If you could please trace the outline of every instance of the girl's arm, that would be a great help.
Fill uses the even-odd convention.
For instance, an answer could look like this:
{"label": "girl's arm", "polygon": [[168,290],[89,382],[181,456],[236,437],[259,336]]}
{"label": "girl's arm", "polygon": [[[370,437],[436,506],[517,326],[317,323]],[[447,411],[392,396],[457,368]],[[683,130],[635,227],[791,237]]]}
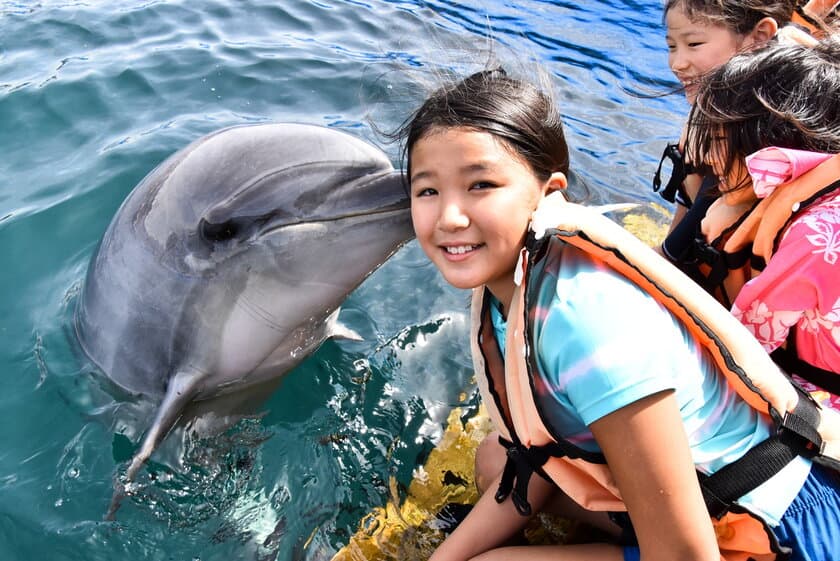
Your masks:
{"label": "girl's arm", "polygon": [[[702,176],[695,173],[686,175],[683,184],[686,193],[692,202],[696,202],[702,182]],[[668,233],[670,234],[686,215],[688,209],[681,204],[677,204],[674,213]]]}
{"label": "girl's arm", "polygon": [[590,428],[605,456],[627,507],[638,539],[642,558],[646,561],[670,561],[677,559],[688,561],[719,561],[720,557],[713,528],[703,500],[674,392],[669,390],[645,397],[593,422]]}

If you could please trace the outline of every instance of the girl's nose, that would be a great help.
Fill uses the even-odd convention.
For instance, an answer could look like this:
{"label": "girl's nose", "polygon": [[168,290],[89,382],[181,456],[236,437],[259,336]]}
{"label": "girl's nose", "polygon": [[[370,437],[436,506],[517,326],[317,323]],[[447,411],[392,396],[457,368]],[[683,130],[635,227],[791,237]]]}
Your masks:
{"label": "girl's nose", "polygon": [[671,53],[669,57],[669,66],[673,73],[677,74],[687,69],[689,65],[689,61],[687,56],[680,50],[675,48]]}
{"label": "girl's nose", "polygon": [[468,215],[464,211],[460,204],[456,201],[448,201],[443,206],[438,221],[438,227],[444,231],[456,231],[467,227],[470,222]]}

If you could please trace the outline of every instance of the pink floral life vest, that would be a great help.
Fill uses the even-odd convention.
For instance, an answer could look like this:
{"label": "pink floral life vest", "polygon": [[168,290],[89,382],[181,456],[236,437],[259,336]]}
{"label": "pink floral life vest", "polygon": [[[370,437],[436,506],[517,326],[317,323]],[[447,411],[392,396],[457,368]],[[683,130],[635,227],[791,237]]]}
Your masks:
{"label": "pink floral life vest", "polygon": [[[824,197],[797,216],[784,232],[777,250],[762,272],[744,285],[734,302],[732,312],[758,340],[768,352],[773,352],[787,341],[791,330],[795,330],[796,352],[800,359],[820,368],[836,372],[840,367],[840,265],[840,191]],[[840,411],[840,396],[831,394],[800,378],[807,390],[814,392],[817,400]]]}

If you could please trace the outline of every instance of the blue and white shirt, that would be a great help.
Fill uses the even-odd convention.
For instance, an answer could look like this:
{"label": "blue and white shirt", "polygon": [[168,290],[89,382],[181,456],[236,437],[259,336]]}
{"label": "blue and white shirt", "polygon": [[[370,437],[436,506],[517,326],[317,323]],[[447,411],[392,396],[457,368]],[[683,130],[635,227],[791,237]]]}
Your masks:
{"label": "blue and white shirt", "polygon": [[[537,293],[538,319],[533,332],[539,369],[535,382],[537,406],[544,412],[547,423],[571,442],[589,451],[600,451],[587,425],[644,397],[666,390],[674,390],[696,467],[703,473],[712,473],[739,458],[748,450],[769,436],[771,423],[742,400],[728,384],[710,356],[691,336],[685,326],[651,296],[608,266],[572,246],[566,246],[562,252],[550,252],[543,270],[531,272],[541,276]],[[798,457],[772,478],[742,498],[739,503],[775,527],[810,473],[810,460]],[[497,341],[504,342],[506,327],[498,302],[494,302],[491,314]]]}

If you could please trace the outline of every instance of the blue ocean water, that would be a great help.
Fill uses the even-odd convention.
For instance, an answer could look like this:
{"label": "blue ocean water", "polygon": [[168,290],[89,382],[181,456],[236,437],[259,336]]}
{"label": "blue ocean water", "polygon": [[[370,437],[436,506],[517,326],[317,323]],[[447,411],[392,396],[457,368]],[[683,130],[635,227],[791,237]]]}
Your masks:
{"label": "blue ocean water", "polygon": [[[438,435],[450,409],[475,402],[466,335],[467,295],[445,285],[412,242],[357,289],[342,310],[341,320],[364,336],[364,342],[329,341],[287,378],[259,416],[212,441],[171,441],[147,470],[114,522],[103,522],[115,476],[123,469],[149,413],[141,404],[108,396],[76,349],[70,320],[88,261],[117,207],[136,183],[167,156],[207,132],[233,124],[270,121],[304,122],[336,127],[381,145],[369,122],[392,127],[416,99],[417,81],[445,68],[463,69],[481,58],[491,36],[500,57],[535,58],[550,75],[565,113],[574,173],[604,200],[654,202],[649,183],[664,142],[677,137],[686,102],[677,96],[646,98],[634,94],[672,86],[666,60],[659,0],[609,0],[578,2],[552,0],[360,0],[66,1],[0,2],[0,374],[0,560],[199,559],[327,559],[346,542],[362,515],[387,500],[389,476],[404,484]],[[396,147],[382,145],[396,159]]]}

